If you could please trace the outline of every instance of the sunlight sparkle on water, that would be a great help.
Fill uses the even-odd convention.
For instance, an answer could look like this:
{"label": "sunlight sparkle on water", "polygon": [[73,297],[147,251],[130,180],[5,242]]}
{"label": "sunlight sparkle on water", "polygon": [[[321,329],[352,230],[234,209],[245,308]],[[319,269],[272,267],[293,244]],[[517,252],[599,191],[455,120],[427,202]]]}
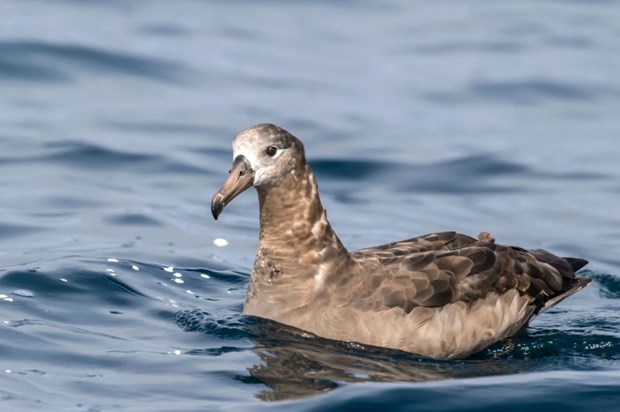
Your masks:
{"label": "sunlight sparkle on water", "polygon": [[222,238],[217,238],[213,240],[214,245],[217,247],[224,247],[228,245],[228,241],[226,239]]}

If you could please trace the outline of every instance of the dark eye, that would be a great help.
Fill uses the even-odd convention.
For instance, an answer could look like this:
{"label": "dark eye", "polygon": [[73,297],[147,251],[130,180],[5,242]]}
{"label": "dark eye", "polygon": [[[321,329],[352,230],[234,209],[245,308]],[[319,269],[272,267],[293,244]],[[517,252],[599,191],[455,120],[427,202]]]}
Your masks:
{"label": "dark eye", "polygon": [[271,157],[275,156],[275,155],[277,152],[278,148],[275,146],[271,146],[266,149],[266,154]]}

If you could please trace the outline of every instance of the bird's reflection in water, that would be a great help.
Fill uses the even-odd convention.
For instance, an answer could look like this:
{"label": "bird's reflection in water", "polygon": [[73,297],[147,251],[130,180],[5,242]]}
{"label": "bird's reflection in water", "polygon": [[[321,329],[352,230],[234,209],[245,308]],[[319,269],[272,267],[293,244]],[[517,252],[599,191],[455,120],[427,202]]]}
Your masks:
{"label": "bird's reflection in water", "polygon": [[[191,311],[176,314],[177,324],[185,330],[199,331],[222,336],[232,334],[239,338],[240,326],[254,345],[253,350],[260,359],[260,363],[248,367],[249,376],[238,376],[239,380],[245,383],[266,385],[270,389],[258,391],[258,398],[269,401],[293,399],[315,395],[330,391],[343,384],[359,382],[423,382],[457,378],[509,374],[521,371],[524,366],[521,362],[494,359],[492,350],[464,361],[436,361],[420,358],[407,353],[349,343],[332,341],[312,336],[308,333],[267,320],[235,316],[216,319],[208,313]],[[226,323],[235,330],[226,331]],[[213,349],[196,352],[213,353]],[[214,327],[214,322],[223,328]]]}

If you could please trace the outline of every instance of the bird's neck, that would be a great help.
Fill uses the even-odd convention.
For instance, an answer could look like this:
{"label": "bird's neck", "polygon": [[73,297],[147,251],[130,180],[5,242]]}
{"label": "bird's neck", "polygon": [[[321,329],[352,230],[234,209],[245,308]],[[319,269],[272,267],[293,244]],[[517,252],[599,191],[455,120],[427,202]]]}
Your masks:
{"label": "bird's neck", "polygon": [[282,323],[296,326],[314,323],[313,314],[321,307],[326,305],[325,300],[329,294],[324,292],[345,282],[355,262],[332,229],[318,195],[317,184],[308,166],[295,169],[276,186],[258,188],[260,208],[260,236],[256,259],[252,272],[244,307],[244,314],[277,320]]}
{"label": "bird's neck", "polygon": [[266,188],[258,188],[260,208],[260,236],[257,257],[257,265],[262,261],[275,265],[281,265],[281,269],[294,268],[315,267],[338,256],[343,260],[350,258],[348,252],[333,230],[327,219],[325,210],[319,198],[317,184],[312,172],[306,164],[301,170],[296,170],[285,177],[279,185]]}

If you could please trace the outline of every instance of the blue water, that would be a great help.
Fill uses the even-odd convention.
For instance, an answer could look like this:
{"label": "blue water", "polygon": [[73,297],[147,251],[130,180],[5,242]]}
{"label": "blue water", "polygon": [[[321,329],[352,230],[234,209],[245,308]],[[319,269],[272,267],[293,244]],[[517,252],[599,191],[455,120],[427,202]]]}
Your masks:
{"label": "blue water", "polygon": [[[620,409],[620,30],[620,5],[611,1],[362,1],[71,1],[3,0],[0,11],[0,409],[56,411],[353,410],[479,411],[516,410],[611,411]],[[536,320],[510,356],[494,358],[497,347],[464,361],[436,362],[401,353],[312,339],[272,323],[240,316],[257,240],[258,218],[256,194],[249,192],[236,199],[217,222],[210,217],[209,202],[231,167],[230,139],[242,128],[264,121],[280,124],[302,139],[317,176],[323,200],[336,231],[351,250],[435,231],[456,230],[474,235],[486,229],[500,241],[589,259],[585,274],[594,278],[593,284]]]}

